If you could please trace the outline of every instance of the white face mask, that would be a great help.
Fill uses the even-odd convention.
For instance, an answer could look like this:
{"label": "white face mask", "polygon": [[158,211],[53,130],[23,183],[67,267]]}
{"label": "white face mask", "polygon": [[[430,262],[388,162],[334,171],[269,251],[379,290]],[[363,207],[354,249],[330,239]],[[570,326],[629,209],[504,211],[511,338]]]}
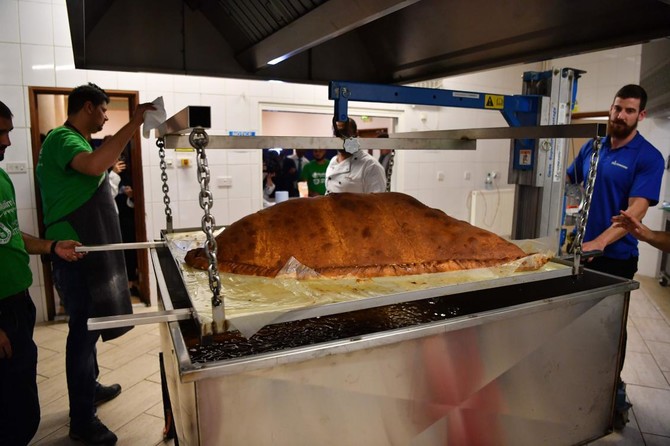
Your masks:
{"label": "white face mask", "polygon": [[360,143],[358,139],[359,138],[348,138],[344,140],[343,145],[343,149],[348,153],[353,154],[359,151],[360,149]]}

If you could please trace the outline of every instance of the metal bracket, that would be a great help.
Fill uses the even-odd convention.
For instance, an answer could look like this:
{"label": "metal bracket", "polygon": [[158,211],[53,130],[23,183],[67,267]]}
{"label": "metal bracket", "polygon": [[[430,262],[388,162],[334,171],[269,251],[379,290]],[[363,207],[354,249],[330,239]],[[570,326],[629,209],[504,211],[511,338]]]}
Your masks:
{"label": "metal bracket", "polygon": [[193,309],[174,309],[172,310],[115,316],[100,317],[88,319],[87,327],[89,331],[132,326],[149,324],[163,322],[167,322],[192,319]]}

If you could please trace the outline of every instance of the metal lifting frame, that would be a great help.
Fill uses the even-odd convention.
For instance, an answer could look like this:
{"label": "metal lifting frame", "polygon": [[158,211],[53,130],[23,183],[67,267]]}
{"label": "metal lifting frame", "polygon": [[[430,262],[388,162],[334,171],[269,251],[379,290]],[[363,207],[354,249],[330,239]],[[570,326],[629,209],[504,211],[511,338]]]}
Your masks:
{"label": "metal lifting frame", "polygon": [[346,121],[348,116],[348,101],[354,101],[408,104],[466,108],[499,111],[510,126],[537,125],[537,116],[541,97],[533,95],[501,95],[475,92],[386,85],[371,84],[350,82],[332,81],[329,85],[329,99],[334,100],[334,114],[338,121]]}

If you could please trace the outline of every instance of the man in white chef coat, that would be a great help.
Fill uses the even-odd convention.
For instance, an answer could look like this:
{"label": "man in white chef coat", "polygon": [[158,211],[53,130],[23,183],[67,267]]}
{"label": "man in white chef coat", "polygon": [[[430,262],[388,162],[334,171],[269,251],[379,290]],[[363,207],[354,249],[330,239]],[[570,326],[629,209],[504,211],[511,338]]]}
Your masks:
{"label": "man in white chef coat", "polygon": [[379,162],[365,151],[359,149],[357,141],[350,139],[358,137],[357,125],[353,119],[349,118],[345,122],[333,120],[333,135],[345,139],[345,149],[339,150],[337,156],[332,158],[326,172],[326,194],[343,192],[362,193],[371,193],[384,192],[386,188],[386,181],[384,169]]}

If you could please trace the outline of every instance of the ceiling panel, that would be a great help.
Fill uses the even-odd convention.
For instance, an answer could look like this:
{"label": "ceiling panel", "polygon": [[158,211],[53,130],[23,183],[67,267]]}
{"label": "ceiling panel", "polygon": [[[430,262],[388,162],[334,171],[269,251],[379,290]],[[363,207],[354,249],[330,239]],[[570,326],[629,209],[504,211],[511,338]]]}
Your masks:
{"label": "ceiling panel", "polygon": [[75,63],[78,68],[171,73],[321,83],[336,80],[384,83],[406,83],[521,63],[526,63],[645,42],[670,35],[670,4],[665,0],[282,0],[67,0]]}

